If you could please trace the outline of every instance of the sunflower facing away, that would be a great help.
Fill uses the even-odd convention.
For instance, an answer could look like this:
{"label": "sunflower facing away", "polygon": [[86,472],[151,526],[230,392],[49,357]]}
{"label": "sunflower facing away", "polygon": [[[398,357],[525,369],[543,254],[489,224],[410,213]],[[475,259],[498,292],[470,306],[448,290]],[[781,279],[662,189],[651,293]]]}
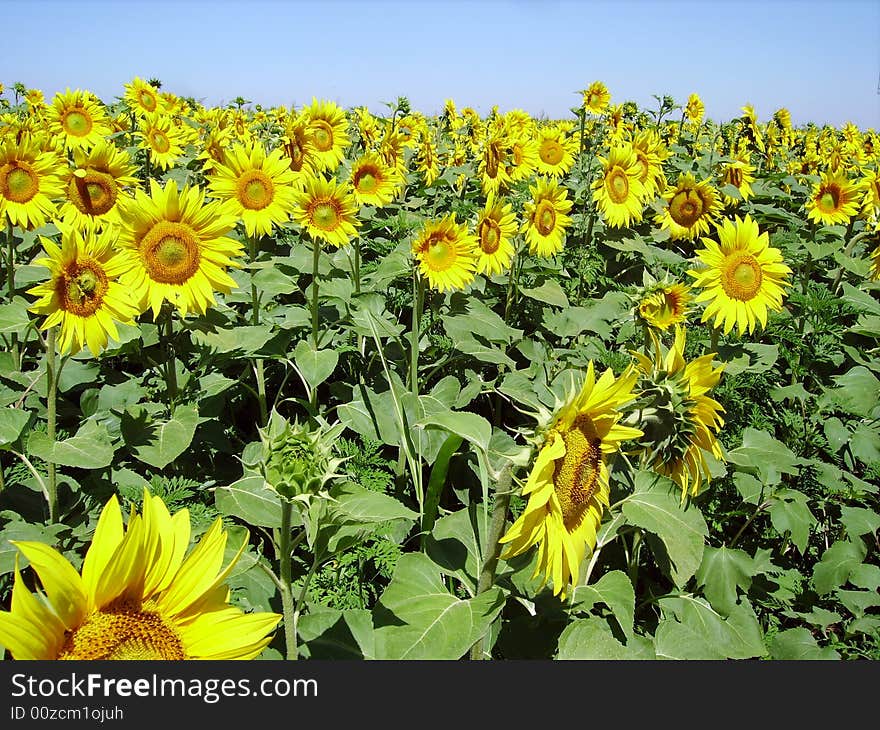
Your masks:
{"label": "sunflower facing away", "polygon": [[477,261],[478,246],[475,237],[469,233],[466,224],[456,224],[455,212],[439,220],[427,222],[412,244],[412,253],[418,262],[421,275],[426,277],[431,288],[441,292],[447,290],[462,289],[473,280]]}
{"label": "sunflower facing away", "polygon": [[607,224],[613,227],[624,227],[641,220],[643,212],[645,189],[640,180],[641,170],[637,156],[630,144],[616,145],[611,148],[607,158],[598,158],[603,167],[603,172],[592,184],[597,204]]}
{"label": "sunflower facing away", "polygon": [[301,225],[312,238],[322,240],[338,247],[346,246],[357,233],[356,226],[361,225],[356,217],[358,205],[346,182],[337,184],[335,178],[329,181],[320,176],[316,177],[309,176],[306,180],[304,190],[296,194],[296,206],[293,211],[293,219]]}
{"label": "sunflower facing away", "polygon": [[528,500],[525,510],[501,539],[501,543],[509,543],[501,557],[506,559],[522,553],[534,545],[539,545],[535,576],[543,573],[542,586],[552,579],[554,594],[564,598],[570,585],[577,585],[580,564],[596,543],[596,533],[609,499],[609,479],[606,457],[619,451],[621,442],[642,436],[642,430],[618,424],[622,416],[617,408],[634,399],[632,390],[639,374],[633,367],[616,379],[609,368],[596,380],[593,362],[590,361],[584,383],[579,393],[559,410],[547,431],[522,493]]}
{"label": "sunflower facing away", "polygon": [[13,137],[0,145],[0,220],[4,217],[13,225],[29,230],[43,226],[56,211],[55,200],[63,196],[63,182],[60,174],[64,166],[52,152],[43,152],[37,139],[25,137],[20,143],[15,143]]}
{"label": "sunflower facing away", "polygon": [[92,226],[81,230],[72,226],[62,226],[61,248],[49,238],[41,237],[42,246],[48,257],[37,259],[33,264],[45,266],[50,272],[50,280],[30,289],[27,293],[40,298],[30,308],[33,312],[48,316],[41,326],[43,330],[59,325],[59,352],[77,354],[86,344],[94,357],[108,345],[108,336],[118,340],[117,322],[133,325],[138,310],[127,288],[116,280],[131,266],[125,256],[115,251],[116,231],[111,229],[98,234]]}
{"label": "sunflower facing away", "polygon": [[376,207],[383,207],[391,202],[397,194],[401,179],[396,170],[385,165],[378,153],[368,152],[353,163],[349,178],[355,199],[359,205],[372,205]]}
{"label": "sunflower facing away", "polygon": [[58,137],[66,149],[89,149],[111,133],[111,126],[101,105],[88,93],[78,89],[72,92],[68,88],[64,94],[57,93],[47,114],[48,130],[52,135]]}
{"label": "sunflower facing away", "polygon": [[697,182],[692,173],[685,173],[680,176],[676,185],[663,195],[666,205],[662,214],[655,217],[655,222],[670,231],[670,235],[673,240],[684,239],[692,239],[709,232],[709,224],[720,209],[717,191],[708,181]]}
{"label": "sunflower facing away", "polygon": [[248,146],[237,144],[227,151],[224,164],[215,164],[213,173],[208,179],[209,188],[219,199],[232,201],[249,237],[271,235],[273,227],[287,222],[296,197],[297,187],[297,174],[290,169],[290,161],[281,149],[274,150],[267,155],[261,142],[257,142]]}
{"label": "sunflower facing away", "polygon": [[136,186],[135,168],[127,154],[105,140],[101,140],[89,151],[75,150],[73,154],[76,169],[69,171],[66,188],[67,201],[61,207],[60,214],[65,221],[79,227],[94,223],[120,223],[117,204],[123,188]]}
{"label": "sunflower facing away", "polygon": [[765,328],[768,311],[780,311],[785,287],[790,285],[787,279],[792,270],[784,263],[780,250],[770,246],[768,234],[759,232],[758,224],[747,215],[743,221],[737,216],[735,222],[727,220],[717,227],[719,243],[707,238],[700,239],[706,247],[696,252],[705,267],[687,272],[695,279],[693,286],[705,289],[695,298],[697,302],[709,302],[702,316],[702,323],[715,317],[713,327],[722,328],[726,335],[736,324],[740,334],[753,331],[758,321]]}
{"label": "sunflower facing away", "polygon": [[631,353],[637,358],[642,376],[639,385],[639,398],[625,423],[637,424],[645,433],[639,441],[645,463],[653,470],[671,479],[682,489],[682,501],[689,495],[697,495],[704,480],[708,481],[711,475],[705,455],[709,453],[720,462],[725,458],[715,435],[723,425],[723,406],[706,394],[719,382],[724,365],[713,369],[712,362],[716,353],[709,353],[687,363],[684,358],[686,331],[684,327],[676,326],[674,344],[663,357],[658,339],[654,336],[654,360],[638,352]]}
{"label": "sunflower facing away", "polygon": [[567,190],[552,179],[538,178],[535,185],[530,187],[533,199],[525,204],[522,231],[526,233],[531,253],[546,257],[552,257],[563,249],[565,238],[565,231],[571,224],[571,219],[568,215],[574,203],[567,198]]}
{"label": "sunflower facing away", "polygon": [[863,192],[860,184],[852,182],[841,172],[827,172],[815,186],[809,199],[806,204],[806,209],[810,220],[822,225],[847,224],[852,216],[858,213]]}
{"label": "sunflower facing away", "polygon": [[477,266],[477,272],[491,274],[504,272],[509,268],[515,251],[510,239],[516,234],[517,226],[511,204],[499,199],[490,198],[481,212],[477,222],[478,253]]}
{"label": "sunflower facing away", "polygon": [[671,284],[658,284],[647,289],[639,299],[637,307],[639,317],[649,326],[664,331],[670,327],[685,321],[691,298],[688,287],[679,283]]}
{"label": "sunflower facing away", "polygon": [[138,189],[134,199],[125,203],[120,211],[123,223],[119,244],[133,266],[122,278],[123,283],[130,287],[142,312],[151,307],[155,319],[166,300],[173,304],[184,317],[190,310],[202,314],[215,302],[214,290],[229,294],[236,283],[226,272],[226,267],[235,266],[234,258],[242,254],[242,243],[226,236],[235,226],[237,219],[234,203],[213,201],[206,204],[204,191],[196,187],[185,187],[179,191],[175,180],[169,180],[164,188],[152,179],[150,196]]}
{"label": "sunflower facing away", "polygon": [[228,565],[223,565],[227,535],[219,517],[187,556],[191,527],[186,508],[171,516],[161,499],[145,491],[141,515],[133,511],[125,528],[118,500],[113,495],[103,509],[80,573],[55,549],[41,542],[14,542],[39,577],[45,595],[36,598],[25,585],[16,563],[11,612],[0,612],[0,640],[17,660],[141,660],[254,659],[267,646],[281,615],[265,612],[246,613],[229,604],[230,590],[224,583],[246,546],[244,542]]}

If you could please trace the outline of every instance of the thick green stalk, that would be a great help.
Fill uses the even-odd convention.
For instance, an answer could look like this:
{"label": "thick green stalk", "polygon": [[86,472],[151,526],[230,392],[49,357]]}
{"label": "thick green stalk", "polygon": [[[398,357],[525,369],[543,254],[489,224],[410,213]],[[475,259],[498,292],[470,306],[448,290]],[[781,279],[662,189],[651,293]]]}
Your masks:
{"label": "thick green stalk", "polygon": [[[293,624],[294,642],[296,638],[298,622],[307,594],[308,588],[316,572],[319,565],[318,557],[314,556],[312,564],[305,578],[293,612]],[[288,659],[298,659],[298,650],[296,644],[294,643],[294,651],[292,657],[288,651]]]}
{"label": "thick green stalk", "polygon": [[[257,385],[257,389],[260,418],[260,426],[265,426],[268,421],[268,416],[264,368],[264,362],[262,358],[254,358],[254,367]],[[260,297],[252,277],[251,287],[252,305],[252,322],[254,326],[260,325]],[[248,241],[251,265],[256,262],[257,252],[257,244],[255,240],[249,237]]]}
{"label": "thick green stalk", "polygon": [[281,526],[279,534],[279,556],[282,608],[284,619],[284,627],[286,651],[286,659],[292,660],[297,658],[297,648],[296,623],[291,585],[291,526],[292,504],[288,499],[282,499]]}
{"label": "thick green stalk", "polygon": [[[511,498],[512,464],[508,463],[502,470],[496,484],[493,509],[486,544],[489,551],[483,563],[478,580],[476,595],[480,595],[490,589],[494,583],[497,565],[501,552],[501,545],[500,540],[504,531]],[[483,660],[486,654],[484,650],[486,637],[482,637],[471,649],[470,656],[472,660]]]}
{"label": "thick green stalk", "polygon": [[[319,336],[318,332],[319,318],[319,277],[320,243],[317,238],[313,238],[312,292],[311,303],[312,343],[313,349],[317,351],[319,347]],[[312,387],[310,391],[310,403],[312,407],[316,409],[318,400],[317,395],[317,387]]]}
{"label": "thick green stalk", "polygon": [[164,339],[166,359],[165,365],[166,387],[167,398],[171,412],[173,413],[178,394],[178,386],[176,368],[176,359],[173,344],[173,310],[168,309],[167,313]]}
{"label": "thick green stalk", "polygon": [[419,396],[418,366],[419,346],[422,311],[425,293],[425,284],[417,269],[413,268],[413,310],[410,355],[410,385],[411,391],[415,396]]}
{"label": "thick green stalk", "polygon": [[[6,268],[8,299],[10,304],[13,300],[15,291],[14,279],[15,269],[15,242],[13,226],[9,221],[7,228],[7,264]],[[19,363],[18,337],[16,333],[11,333],[11,350],[14,362]]]}
{"label": "thick green stalk", "polygon": [[[47,335],[46,354],[47,378],[47,434],[51,444],[54,444],[56,437],[56,406],[58,373],[56,369],[56,327],[49,327]],[[49,520],[50,524],[58,523],[57,476],[56,465],[52,462],[48,462],[47,498],[49,511]]]}
{"label": "thick green stalk", "polygon": [[718,348],[719,334],[719,328],[713,327],[711,328],[710,345],[710,352],[717,353]]}

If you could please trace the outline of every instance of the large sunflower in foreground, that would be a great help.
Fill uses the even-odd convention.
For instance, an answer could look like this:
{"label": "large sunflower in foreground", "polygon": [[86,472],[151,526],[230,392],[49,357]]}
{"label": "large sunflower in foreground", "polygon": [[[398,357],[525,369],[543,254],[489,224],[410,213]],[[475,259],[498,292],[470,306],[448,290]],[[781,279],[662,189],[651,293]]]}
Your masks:
{"label": "large sunflower in foreground", "polygon": [[161,499],[145,491],[141,515],[133,512],[125,529],[118,501],[113,495],[102,511],[80,573],[57,550],[41,542],[14,542],[39,577],[45,596],[34,597],[15,566],[11,612],[0,612],[0,640],[17,660],[140,660],[253,659],[262,652],[281,616],[263,611],[247,614],[229,604],[230,589],[224,583],[245,548],[244,542],[228,565],[223,566],[227,534],[219,517],[186,557],[190,536],[190,520],[186,508],[171,516]]}
{"label": "large sunflower in foreground", "polygon": [[427,222],[412,244],[412,253],[418,262],[421,274],[426,277],[431,288],[441,292],[448,289],[462,289],[473,280],[477,261],[477,245],[475,237],[468,232],[467,225],[456,223],[455,212],[441,219]]}
{"label": "large sunflower in foreground", "polygon": [[164,300],[171,302],[184,317],[190,310],[202,314],[215,302],[214,290],[229,293],[236,283],[226,272],[226,268],[236,265],[234,259],[242,253],[242,243],[226,236],[235,226],[237,219],[235,207],[231,201],[206,203],[204,191],[196,187],[185,187],[179,191],[175,180],[169,180],[163,189],[155,180],[150,180],[151,195],[138,190],[134,199],[125,202],[120,211],[123,223],[120,236],[120,246],[133,265],[122,278],[140,304],[141,312],[150,307],[157,318]]}
{"label": "large sunflower in foreground", "polygon": [[713,368],[712,363],[716,353],[709,353],[689,362],[684,359],[686,329],[677,325],[673,345],[663,357],[659,340],[654,337],[654,360],[638,352],[631,353],[638,359],[640,369],[639,398],[626,422],[638,425],[645,432],[639,443],[642,448],[643,460],[650,468],[674,481],[682,490],[682,499],[697,494],[704,480],[708,481],[711,476],[705,453],[711,453],[719,462],[725,458],[715,435],[723,425],[723,406],[706,394],[719,383],[723,367]]}
{"label": "large sunflower in foreground", "polygon": [[0,222],[4,216],[11,224],[29,230],[43,226],[57,210],[55,201],[63,195],[63,186],[61,171],[65,168],[53,152],[42,152],[38,138],[24,138],[19,144],[10,139],[0,145]]}
{"label": "large sunflower in foreground", "polygon": [[319,176],[315,177],[309,176],[306,180],[304,189],[296,194],[296,206],[293,211],[293,219],[301,225],[312,238],[323,240],[338,247],[348,245],[349,241],[357,235],[356,226],[361,225],[356,217],[358,206],[346,183],[337,183],[335,178],[329,181]]}
{"label": "large sunflower in foreground", "polygon": [[533,197],[532,201],[526,202],[523,214],[524,218],[522,228],[525,233],[531,252],[543,257],[549,257],[558,253],[563,249],[566,229],[571,225],[571,218],[567,215],[571,210],[573,203],[567,196],[567,190],[552,179],[538,178],[535,185],[530,187]]}
{"label": "large sunflower in foreground", "polygon": [[603,172],[592,184],[595,199],[606,223],[613,227],[624,227],[641,220],[644,206],[645,189],[640,179],[642,170],[635,152],[630,144],[612,145],[607,158],[598,158],[603,168]]}
{"label": "large sunflower in foreground", "polygon": [[490,198],[478,217],[477,226],[477,237],[478,247],[477,272],[491,274],[504,272],[509,268],[515,251],[510,239],[516,234],[517,226],[511,204],[499,199]]}
{"label": "large sunflower in foreground", "polygon": [[116,280],[131,266],[125,256],[115,250],[116,232],[111,230],[98,234],[91,226],[81,231],[75,227],[62,226],[61,248],[49,238],[41,237],[42,246],[49,258],[38,258],[33,264],[45,266],[50,272],[50,280],[30,289],[27,293],[40,298],[30,308],[33,312],[47,316],[40,329],[59,326],[59,348],[61,353],[77,354],[86,344],[94,357],[107,346],[108,337],[119,338],[116,322],[132,325],[138,310],[130,295],[129,290]]}
{"label": "large sunflower in foreground", "polygon": [[57,93],[47,114],[48,130],[53,136],[59,138],[65,149],[89,149],[102,140],[111,133],[111,126],[100,103],[89,94],[78,89],[72,92],[68,88],[64,94]]}
{"label": "large sunflower in foreground", "polygon": [[595,547],[597,530],[609,501],[609,478],[606,457],[619,451],[621,442],[642,436],[641,429],[620,425],[621,414],[618,408],[635,398],[632,390],[639,374],[632,367],[616,379],[609,368],[596,380],[593,362],[590,361],[584,383],[579,393],[559,410],[547,431],[522,493],[529,498],[524,511],[499,542],[509,543],[501,557],[506,559],[524,552],[534,545],[539,545],[535,576],[543,573],[542,586],[552,579],[554,593],[564,598],[571,585],[577,585],[580,565],[587,553]]}
{"label": "large sunflower in foreground", "polygon": [[267,155],[261,142],[248,145],[237,144],[226,152],[224,164],[214,164],[214,173],[208,177],[209,188],[219,199],[232,201],[235,205],[238,215],[244,223],[247,236],[271,235],[273,227],[287,222],[296,197],[298,175],[290,169],[290,161],[281,149],[274,150]]}
{"label": "large sunflower in foreground", "polygon": [[709,225],[720,210],[718,195],[713,186],[707,181],[697,182],[692,173],[685,173],[680,176],[676,185],[663,195],[666,205],[663,213],[655,217],[655,222],[670,231],[670,235],[673,240],[684,239],[691,239],[709,232]]}
{"label": "large sunflower in foreground", "polygon": [[126,153],[105,140],[101,140],[89,151],[75,150],[73,154],[76,168],[68,172],[66,189],[67,201],[61,206],[60,215],[64,220],[78,227],[83,227],[93,222],[102,224],[119,222],[117,203],[123,188],[136,186],[138,181],[135,175],[135,167]]}
{"label": "large sunflower in foreground", "polygon": [[841,172],[827,172],[815,186],[806,205],[807,217],[818,224],[830,225],[837,224],[847,224],[852,216],[856,215],[859,211],[863,190],[861,184],[852,182]]}
{"label": "large sunflower in foreground", "polygon": [[784,262],[779,250],[770,246],[768,234],[759,232],[758,224],[747,215],[743,221],[737,216],[735,222],[725,220],[717,229],[719,243],[707,238],[701,239],[706,248],[695,252],[706,267],[688,272],[695,280],[693,286],[705,289],[695,298],[697,302],[709,302],[700,320],[705,322],[714,317],[714,328],[722,328],[726,335],[736,324],[740,334],[754,330],[757,322],[766,327],[768,311],[781,310],[785,286],[790,286],[787,277],[792,271]]}

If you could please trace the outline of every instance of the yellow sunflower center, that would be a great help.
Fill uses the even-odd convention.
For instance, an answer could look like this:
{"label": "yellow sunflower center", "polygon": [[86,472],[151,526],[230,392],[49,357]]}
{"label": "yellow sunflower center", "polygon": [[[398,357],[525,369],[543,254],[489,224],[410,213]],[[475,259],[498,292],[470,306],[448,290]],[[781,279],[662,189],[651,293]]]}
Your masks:
{"label": "yellow sunflower center", "polygon": [[334,200],[321,200],[313,202],[308,209],[308,215],[311,222],[314,226],[326,231],[333,231],[340,225],[340,214],[338,203]]}
{"label": "yellow sunflower center", "polygon": [[165,153],[169,151],[171,145],[167,136],[164,132],[157,130],[152,130],[149,135],[150,142],[154,150],[159,153]]}
{"label": "yellow sunflower center", "polygon": [[155,94],[146,89],[142,89],[139,93],[138,97],[141,105],[146,111],[150,112],[154,111],[157,105],[157,100]]}
{"label": "yellow sunflower center", "polygon": [[262,210],[271,204],[274,198],[274,186],[272,180],[263,172],[259,170],[250,170],[243,173],[237,182],[237,197],[242,206],[249,210]]}
{"label": "yellow sunflower center", "polygon": [[182,642],[174,630],[159,613],[142,610],[135,605],[124,603],[93,612],[81,626],[68,636],[58,658],[74,660],[182,660],[186,658]]}
{"label": "yellow sunflower center", "polygon": [[82,171],[82,175],[73,174],[68,185],[68,199],[84,214],[93,216],[102,215],[111,210],[117,201],[117,186],[113,177],[106,173],[92,169]]}
{"label": "yellow sunflower center", "polygon": [[486,218],[481,221],[479,228],[479,233],[480,247],[484,254],[490,255],[495,253],[499,248],[501,241],[501,232],[498,224],[493,218]]}
{"label": "yellow sunflower center", "polygon": [[36,196],[39,191],[39,178],[33,169],[28,163],[19,160],[8,163],[0,169],[0,195],[10,201],[18,203],[26,203]]}
{"label": "yellow sunflower center", "polygon": [[838,209],[840,201],[840,190],[838,186],[834,185],[830,185],[822,190],[817,202],[818,206],[823,212],[832,213]]}
{"label": "yellow sunflower center", "polygon": [[548,236],[553,232],[556,222],[556,211],[551,202],[543,199],[539,204],[535,213],[535,227],[542,236]]}
{"label": "yellow sunflower center", "polygon": [[354,173],[353,182],[354,187],[359,193],[368,194],[376,192],[380,182],[380,174],[378,169],[373,166],[369,166],[363,165]]}
{"label": "yellow sunflower center", "polygon": [[557,141],[553,139],[544,139],[541,144],[539,150],[539,155],[541,159],[545,164],[554,166],[559,164],[562,160],[564,156],[564,150],[561,144]]}
{"label": "yellow sunflower center", "polygon": [[700,218],[704,211],[704,202],[694,189],[687,189],[687,188],[675,194],[670,203],[669,210],[671,218],[679,225],[686,228],[693,226]]}
{"label": "yellow sunflower center", "polygon": [[606,188],[609,198],[616,204],[622,204],[627,200],[629,192],[629,182],[626,174],[620,167],[614,167],[608,174],[606,181]]}
{"label": "yellow sunflower center", "polygon": [[144,265],[151,280],[156,282],[179,285],[187,281],[198,271],[201,257],[198,238],[190,227],[182,223],[167,221],[160,221],[154,225],[141,241],[139,248]]}
{"label": "yellow sunflower center", "polygon": [[721,285],[727,296],[740,301],[751,301],[760,290],[763,277],[762,267],[755,257],[747,253],[739,253],[728,257],[721,274]]}
{"label": "yellow sunflower center", "polygon": [[571,532],[578,527],[587,511],[590,503],[600,486],[601,440],[591,418],[585,414],[578,416],[567,430],[561,434],[565,445],[566,454],[555,461],[553,480],[554,488],[562,510],[564,526]]}
{"label": "yellow sunflower center", "polygon": [[458,252],[456,247],[454,241],[450,240],[442,233],[436,233],[429,238],[424,249],[424,259],[429,267],[434,271],[441,272],[453,267],[458,257]]}
{"label": "yellow sunflower center", "polygon": [[312,137],[316,147],[319,151],[324,152],[331,150],[333,146],[333,141],[334,137],[332,128],[329,123],[324,120],[315,120],[311,123],[312,131]]}
{"label": "yellow sunflower center", "polygon": [[82,137],[86,136],[91,132],[93,124],[91,117],[87,111],[83,109],[75,109],[67,112],[62,121],[62,127],[67,134],[78,137]]}
{"label": "yellow sunflower center", "polygon": [[59,298],[61,309],[72,314],[83,317],[89,317],[101,307],[108,287],[108,279],[100,263],[91,259],[85,259],[74,262],[56,279],[56,292]]}

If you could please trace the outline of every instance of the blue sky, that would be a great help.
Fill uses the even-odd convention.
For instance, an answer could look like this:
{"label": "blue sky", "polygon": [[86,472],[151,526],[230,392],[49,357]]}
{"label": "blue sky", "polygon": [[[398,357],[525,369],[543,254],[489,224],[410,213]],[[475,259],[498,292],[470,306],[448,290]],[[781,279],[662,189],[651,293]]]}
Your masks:
{"label": "blue sky", "polygon": [[439,112],[446,97],[485,113],[496,103],[502,111],[519,107],[535,115],[564,118],[580,99],[576,92],[598,78],[608,85],[614,102],[629,100],[654,105],[652,94],[669,94],[683,104],[691,91],[701,94],[709,116],[720,120],[739,115],[742,104],[752,103],[763,122],[780,106],[788,107],[796,124],[809,121],[839,125],[847,121],[880,129],[880,0],[705,0],[616,2],[495,0],[349,2],[236,1],[95,0],[0,0],[0,15],[14,39],[1,56],[0,81],[41,88],[48,97],[65,88],[88,88],[107,101],[122,93],[122,85],[136,76],[161,78],[164,88],[214,105],[241,95],[262,105],[308,103],[313,96],[335,101],[345,107],[365,105],[375,112],[385,111],[382,102],[406,94],[415,108],[429,114]]}

